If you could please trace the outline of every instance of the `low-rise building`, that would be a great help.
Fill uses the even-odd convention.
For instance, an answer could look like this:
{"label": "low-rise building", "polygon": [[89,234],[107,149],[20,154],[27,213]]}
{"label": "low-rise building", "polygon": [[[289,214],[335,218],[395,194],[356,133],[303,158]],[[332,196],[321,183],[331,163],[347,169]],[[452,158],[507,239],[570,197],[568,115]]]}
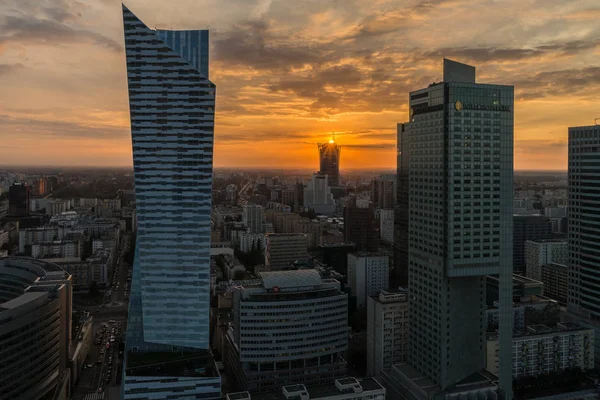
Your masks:
{"label": "low-rise building", "polygon": [[292,399],[307,400],[385,400],[386,396],[386,389],[374,379],[370,378],[365,378],[360,380],[352,377],[337,379],[331,383],[319,385],[309,385],[299,384],[284,386],[280,389],[270,392],[256,395],[252,395],[248,392],[231,393],[226,396],[226,400],[288,400]]}
{"label": "low-rise building", "polygon": [[81,257],[81,243],[77,241],[60,240],[58,241],[34,243],[31,248],[33,258],[74,258]]}
{"label": "low-rise building", "polygon": [[525,243],[525,258],[526,276],[532,279],[539,281],[541,280],[541,266],[546,265],[553,262],[563,264],[567,263],[568,259],[568,244],[566,240],[550,239],[545,240],[527,240]]}
{"label": "low-rise building", "polygon": [[333,279],[323,279],[315,269],[309,270],[261,272],[261,279],[241,282],[233,288],[233,319],[227,334],[226,365],[238,389],[253,392],[271,391],[285,385],[301,383],[310,384],[323,384],[344,376],[346,372],[346,362],[343,357],[348,345],[348,296],[340,290],[340,283]]}
{"label": "low-rise building", "polygon": [[[516,332],[513,336],[513,379],[529,376],[538,376],[576,368],[587,370],[594,368],[594,331],[570,322],[557,323],[556,329],[545,325],[529,325],[525,331]],[[498,333],[487,334],[486,369],[492,373],[497,374],[499,366],[498,339]]]}
{"label": "low-rise building", "polygon": [[367,375],[374,377],[379,376],[382,369],[389,369],[395,364],[406,362],[408,354],[408,290],[401,289],[397,291],[384,291],[376,296],[367,297]]}
{"label": "low-rise building", "polygon": [[305,259],[307,256],[307,235],[298,233],[276,233],[274,234],[266,234],[265,259],[265,265],[268,270],[273,271],[291,268],[290,264],[296,260]]}

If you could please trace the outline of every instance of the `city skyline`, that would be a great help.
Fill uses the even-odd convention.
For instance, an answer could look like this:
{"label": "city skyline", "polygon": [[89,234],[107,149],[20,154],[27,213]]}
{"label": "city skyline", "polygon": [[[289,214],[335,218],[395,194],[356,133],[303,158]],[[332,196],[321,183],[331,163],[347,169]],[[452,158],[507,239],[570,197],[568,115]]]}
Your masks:
{"label": "city skyline", "polygon": [[[566,4],[558,1],[534,2],[397,2],[391,1],[307,2],[291,11],[282,1],[230,1],[232,7],[216,7],[216,1],[182,1],[174,8],[157,1],[132,0],[126,3],[154,28],[192,29],[199,26],[211,29],[211,70],[218,71],[212,78],[220,88],[215,131],[215,167],[292,168],[309,165],[317,171],[318,157],[314,144],[328,140],[333,131],[344,150],[340,170],[395,168],[396,123],[407,120],[407,93],[439,80],[439,59],[444,56],[479,66],[477,80],[515,85],[515,170],[567,170],[567,126],[592,125],[595,117],[600,67],[598,62],[600,29],[593,24],[600,12],[593,1]],[[0,124],[6,144],[0,151],[2,164],[131,166],[131,156],[122,29],[118,17],[119,1],[105,0],[88,5],[77,1],[9,1],[0,7],[0,51],[3,57],[0,72],[3,93],[0,97]]]}

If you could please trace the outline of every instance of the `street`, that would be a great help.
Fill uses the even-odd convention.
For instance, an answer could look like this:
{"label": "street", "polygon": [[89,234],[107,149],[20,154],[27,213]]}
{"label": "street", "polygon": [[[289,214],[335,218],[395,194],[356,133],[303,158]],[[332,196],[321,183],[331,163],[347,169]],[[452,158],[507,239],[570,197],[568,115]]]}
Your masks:
{"label": "street", "polygon": [[84,368],[71,397],[75,400],[81,400],[90,393],[105,392],[105,400],[118,400],[120,396],[120,389],[123,359],[123,347],[125,336],[130,285],[131,267],[124,262],[123,258],[129,249],[129,238],[128,234],[123,234],[118,258],[101,304],[89,305],[80,308],[88,311],[94,317],[93,328],[94,345],[89,351]]}

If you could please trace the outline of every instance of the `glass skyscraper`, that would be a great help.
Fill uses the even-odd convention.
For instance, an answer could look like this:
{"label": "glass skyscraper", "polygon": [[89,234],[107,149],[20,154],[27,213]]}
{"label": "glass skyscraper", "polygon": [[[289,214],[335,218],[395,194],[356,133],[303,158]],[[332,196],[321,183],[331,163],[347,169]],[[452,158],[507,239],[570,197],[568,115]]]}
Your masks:
{"label": "glass skyscraper", "polygon": [[341,153],[341,146],[335,143],[333,139],[327,143],[319,144],[318,147],[319,151],[320,167],[319,174],[328,176],[328,186],[333,187],[339,186],[339,165]]}
{"label": "glass skyscraper", "polygon": [[202,393],[220,392],[220,380],[209,352],[210,252],[210,225],[214,122],[215,86],[209,79],[208,56],[208,31],[158,31],[150,29],[123,5],[123,12],[133,153],[135,191],[138,222],[126,343],[124,399],[148,391],[185,397]]}
{"label": "glass skyscraper", "polygon": [[424,375],[442,391],[457,390],[463,384],[483,377],[479,374],[485,367],[486,325],[486,275],[500,275],[500,386],[509,399],[512,391],[512,229],[513,167],[513,87],[475,83],[475,67],[444,59],[444,81],[410,93],[410,122],[399,127],[399,187],[408,191],[408,224],[399,219],[396,227],[408,229],[408,282],[410,294],[410,367]]}

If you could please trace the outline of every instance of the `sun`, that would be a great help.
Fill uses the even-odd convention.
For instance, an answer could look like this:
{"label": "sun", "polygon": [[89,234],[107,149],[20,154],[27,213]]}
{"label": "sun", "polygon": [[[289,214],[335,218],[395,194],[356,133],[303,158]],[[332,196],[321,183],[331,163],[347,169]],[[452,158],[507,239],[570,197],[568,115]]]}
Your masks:
{"label": "sun", "polygon": [[333,144],[334,142],[333,138],[332,140],[331,138],[329,141],[330,144]]}

